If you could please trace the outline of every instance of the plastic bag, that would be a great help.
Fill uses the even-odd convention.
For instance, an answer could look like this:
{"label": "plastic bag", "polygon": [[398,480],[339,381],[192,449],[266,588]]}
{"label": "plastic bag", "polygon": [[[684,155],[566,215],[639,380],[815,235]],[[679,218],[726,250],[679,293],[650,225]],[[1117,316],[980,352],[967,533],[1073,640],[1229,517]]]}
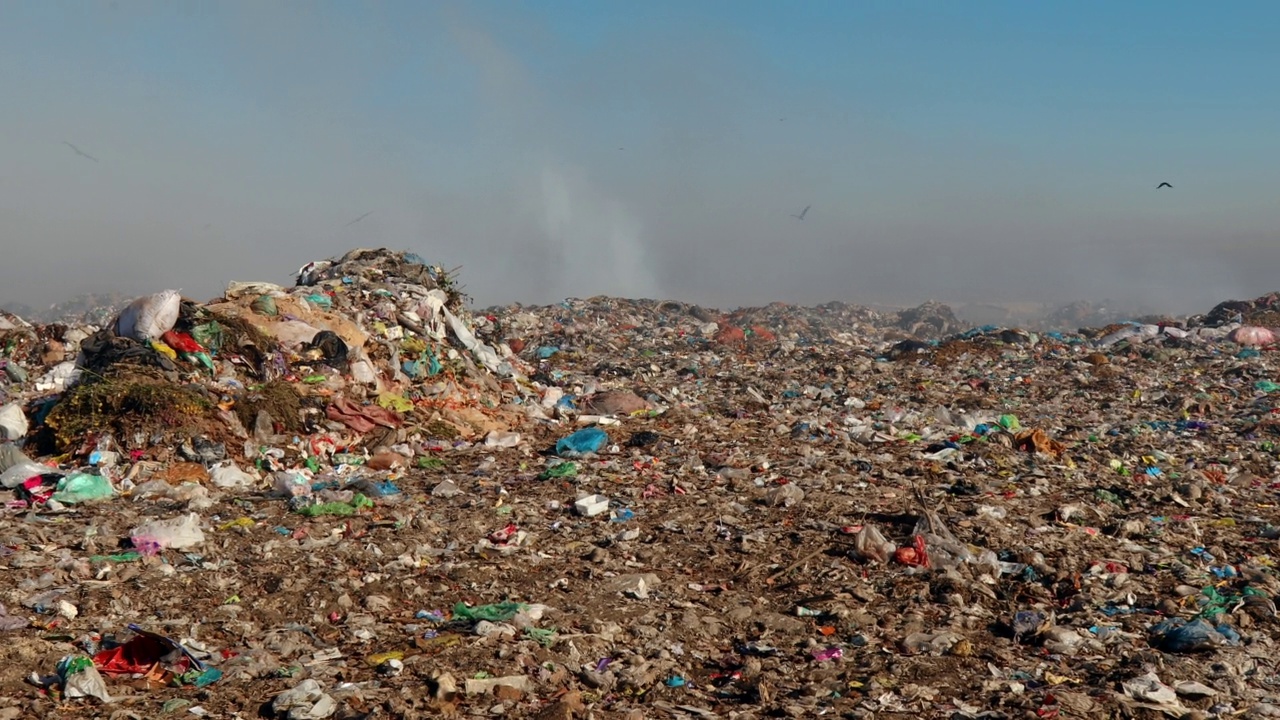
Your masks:
{"label": "plastic bag", "polygon": [[575,463],[569,462],[560,462],[549,467],[537,475],[536,479],[542,480],[568,478],[577,476],[578,472],[578,467]]}
{"label": "plastic bag", "polygon": [[222,326],[214,320],[207,323],[195,326],[191,330],[192,337],[203,347],[215,352],[221,349],[225,341],[225,337]]}
{"label": "plastic bag", "polygon": [[333,306],[332,298],[322,293],[313,293],[303,297],[304,301],[323,310],[330,310]]}
{"label": "plastic bag", "polygon": [[0,632],[5,632],[19,630],[27,628],[30,624],[25,617],[10,615],[3,603],[0,603]]}
{"label": "plastic bag", "polygon": [[793,483],[787,483],[782,485],[776,486],[767,491],[765,495],[765,500],[768,505],[772,507],[784,507],[789,508],[802,502],[805,496],[804,491]]}
{"label": "plastic bag", "polygon": [[56,671],[63,685],[63,693],[66,698],[71,699],[86,697],[94,697],[105,703],[113,702],[106,689],[105,682],[90,658],[82,656],[68,656],[59,661]]}
{"label": "plastic bag", "polygon": [[254,312],[264,316],[273,317],[278,316],[278,309],[274,297],[265,294],[260,296],[252,303],[251,307]]}
{"label": "plastic bag", "polygon": [[69,505],[111,498],[116,493],[109,482],[104,476],[88,473],[72,473],[58,481],[52,500]]}
{"label": "plastic bag", "polygon": [[116,321],[116,336],[127,337],[145,343],[156,339],[173,328],[178,319],[181,307],[181,293],[176,290],[168,290],[136,299],[121,312]]}
{"label": "plastic bag", "polygon": [[887,563],[896,549],[894,544],[886,538],[876,526],[867,524],[854,535],[854,554],[858,559],[868,562]]}
{"label": "plastic bag", "polygon": [[484,443],[486,447],[495,448],[510,448],[518,446],[521,441],[521,434],[513,432],[503,432],[494,430],[487,435]]}
{"label": "plastic bag", "polygon": [[277,716],[282,716],[290,720],[320,720],[328,717],[337,712],[338,706],[335,700],[324,692],[316,680],[308,678],[294,688],[281,693],[271,702],[271,711]]}
{"label": "plastic bag", "polygon": [[284,320],[265,325],[262,329],[266,333],[287,347],[296,348],[304,347],[322,331],[318,328],[300,320]]}
{"label": "plastic bag", "polygon": [[136,500],[148,497],[161,497],[173,502],[183,504],[188,510],[200,510],[207,509],[214,505],[207,488],[197,483],[188,482],[174,486],[162,480],[158,480],[145,483],[135,488],[131,494]]}
{"label": "plastic bag", "polygon": [[1204,619],[1197,619],[1189,623],[1181,618],[1170,618],[1157,624],[1150,629],[1150,638],[1153,646],[1164,651],[1174,653],[1187,653],[1213,650],[1231,644],[1229,637]]}
{"label": "plastic bag", "polygon": [[908,654],[917,655],[921,654],[942,655],[948,652],[962,640],[960,636],[952,632],[929,633],[917,632],[906,636],[902,642],[902,647]]}
{"label": "plastic bag", "polygon": [[29,429],[29,424],[24,411],[19,403],[11,403],[0,407],[0,440],[18,440],[26,436]]}
{"label": "plastic bag", "polygon": [[1251,326],[1244,326],[1235,329],[1228,336],[1229,340],[1243,346],[1254,347],[1260,347],[1273,344],[1277,341],[1274,332],[1268,328]]}
{"label": "plastic bag", "polygon": [[263,295],[282,296],[286,294],[285,288],[277,284],[265,282],[247,281],[232,281],[228,285],[224,295],[229,299],[236,299],[252,295]]}
{"label": "plastic bag", "polygon": [[203,544],[205,538],[199,524],[201,517],[194,512],[177,518],[153,521],[133,529],[130,536],[136,549],[153,552],[168,548],[182,550]]}
{"label": "plastic bag", "polygon": [[490,371],[501,374],[500,369],[503,364],[495,351],[489,346],[478,340],[472,332],[467,328],[466,324],[445,308],[443,313],[455,336],[463,346],[470,350],[478,361]]}
{"label": "plastic bag", "polygon": [[955,569],[966,563],[975,563],[978,559],[968,547],[958,541],[935,512],[929,512],[917,522],[913,535],[924,540],[923,546],[927,547],[928,566],[938,570]]}
{"label": "plastic bag", "polygon": [[0,484],[9,490],[21,485],[31,478],[56,472],[53,468],[31,461],[24,458],[0,475]]}
{"label": "plastic bag", "polygon": [[0,442],[0,473],[4,473],[12,468],[24,463],[32,463],[33,461],[20,450],[15,444],[8,442]]}
{"label": "plastic bag", "polygon": [[568,435],[557,442],[555,450],[556,454],[562,456],[570,456],[598,452],[608,440],[608,435],[603,430],[593,427],[588,427]]}
{"label": "plastic bag", "polygon": [[217,487],[225,489],[242,489],[251,487],[256,484],[257,480],[254,476],[244,471],[232,462],[213,467],[210,476],[212,484]]}
{"label": "plastic bag", "polygon": [[274,474],[274,490],[276,495],[288,498],[306,497],[312,495],[311,481],[305,476],[298,473],[287,471],[281,471]]}
{"label": "plastic bag", "polygon": [[310,350],[315,350],[326,363],[334,367],[345,367],[349,361],[349,348],[345,341],[337,334],[330,330],[321,330],[306,343],[305,347]]}
{"label": "plastic bag", "polygon": [[456,604],[453,610],[453,619],[479,621],[504,622],[513,618],[519,613],[530,607],[522,603],[508,602],[470,607],[461,602]]}
{"label": "plastic bag", "polygon": [[356,514],[359,510],[373,507],[373,501],[363,494],[356,494],[350,502],[332,502],[303,505],[296,510],[299,514],[309,517],[334,516],[348,516]]}

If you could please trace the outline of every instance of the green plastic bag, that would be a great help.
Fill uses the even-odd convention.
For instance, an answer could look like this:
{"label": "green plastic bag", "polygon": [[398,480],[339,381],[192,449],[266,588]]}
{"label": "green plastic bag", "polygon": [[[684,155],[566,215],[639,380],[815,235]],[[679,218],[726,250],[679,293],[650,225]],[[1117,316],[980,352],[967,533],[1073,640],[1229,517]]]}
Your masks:
{"label": "green plastic bag", "polygon": [[251,308],[256,313],[270,317],[274,317],[278,315],[278,309],[274,298],[269,295],[260,295],[252,304]]}
{"label": "green plastic bag", "polygon": [[373,502],[363,494],[357,494],[350,503],[335,502],[305,506],[299,509],[298,513],[308,517],[331,516],[347,516],[355,514],[359,509],[373,507]]}
{"label": "green plastic bag", "polygon": [[107,479],[99,475],[87,473],[74,473],[59,480],[51,499],[64,504],[75,504],[107,499],[115,495],[114,490]]}
{"label": "green plastic bag", "polygon": [[199,325],[193,327],[191,333],[193,338],[203,347],[210,351],[215,352],[219,351],[223,346],[225,340],[222,326],[215,321]]}
{"label": "green plastic bag", "polygon": [[402,396],[389,392],[382,392],[378,394],[377,403],[381,408],[401,413],[407,413],[413,410],[413,406],[412,402]]}
{"label": "green plastic bag", "polygon": [[1021,425],[1019,420],[1015,415],[1009,414],[1001,415],[998,421],[1001,427],[1010,432],[1015,432],[1021,429]]}
{"label": "green plastic bag", "polygon": [[306,296],[304,299],[309,303],[325,310],[330,310],[333,306],[332,299],[327,295],[320,293],[314,293]]}
{"label": "green plastic bag", "polygon": [[461,619],[478,621],[503,622],[511,619],[520,611],[527,609],[527,605],[514,602],[507,602],[470,607],[460,602],[455,605],[453,612],[454,619]]}
{"label": "green plastic bag", "polygon": [[575,463],[569,462],[562,462],[543,471],[537,476],[537,480],[560,479],[558,478],[576,477],[578,472],[578,467]]}

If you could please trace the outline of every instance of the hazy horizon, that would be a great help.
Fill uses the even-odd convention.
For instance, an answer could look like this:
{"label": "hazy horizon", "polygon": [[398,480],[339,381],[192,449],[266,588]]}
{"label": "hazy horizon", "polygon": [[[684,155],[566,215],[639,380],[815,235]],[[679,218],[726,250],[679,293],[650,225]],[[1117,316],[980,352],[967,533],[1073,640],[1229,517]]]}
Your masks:
{"label": "hazy horizon", "polygon": [[42,307],[86,292],[144,293],[171,287],[197,298],[217,296],[231,279],[290,283],[298,266],[357,247],[408,248],[445,267],[463,266],[461,279],[479,306],[599,295],[672,298],[719,307],[796,303],[1040,302],[1048,305],[1102,298],[1180,313],[1200,312],[1227,298],[1251,298],[1280,287],[1271,276],[1278,259],[1280,100],[1267,91],[1280,51],[1270,39],[1280,27],[1280,6],[1251,1],[1216,7],[1186,2],[1027,4],[1014,2],[936,3],[600,2],[108,2],[11,2],[0,8],[0,229],[0,302]]}

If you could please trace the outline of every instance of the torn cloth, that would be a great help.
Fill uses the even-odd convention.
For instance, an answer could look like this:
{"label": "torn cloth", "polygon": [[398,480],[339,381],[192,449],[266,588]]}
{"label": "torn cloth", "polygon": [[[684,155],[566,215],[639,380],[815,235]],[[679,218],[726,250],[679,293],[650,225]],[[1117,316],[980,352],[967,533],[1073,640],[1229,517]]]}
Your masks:
{"label": "torn cloth", "polygon": [[331,420],[342,423],[354,431],[361,433],[367,433],[380,426],[392,429],[400,427],[404,421],[400,414],[375,405],[358,405],[345,398],[338,398],[327,409],[327,417]]}

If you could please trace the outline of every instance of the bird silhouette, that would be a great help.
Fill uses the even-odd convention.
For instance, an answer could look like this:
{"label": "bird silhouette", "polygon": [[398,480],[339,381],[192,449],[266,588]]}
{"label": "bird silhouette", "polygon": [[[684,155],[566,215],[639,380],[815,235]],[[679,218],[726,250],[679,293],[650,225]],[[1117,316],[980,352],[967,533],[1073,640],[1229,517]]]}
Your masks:
{"label": "bird silhouette", "polygon": [[798,220],[803,221],[805,217],[811,206],[812,205],[808,205],[798,214],[793,214],[790,216]]}
{"label": "bird silhouette", "polygon": [[1171,189],[1172,189],[1173,186],[1167,182],[1161,182],[1157,187],[1157,189],[1159,189],[1167,187]]}
{"label": "bird silhouette", "polygon": [[344,227],[349,227],[361,221],[371,215],[374,211],[369,211],[358,217],[345,225]]}
{"label": "bird silhouette", "polygon": [[92,161],[98,163],[98,159],[88,154],[69,142],[63,141],[66,146],[73,150],[76,155],[83,157]]}

